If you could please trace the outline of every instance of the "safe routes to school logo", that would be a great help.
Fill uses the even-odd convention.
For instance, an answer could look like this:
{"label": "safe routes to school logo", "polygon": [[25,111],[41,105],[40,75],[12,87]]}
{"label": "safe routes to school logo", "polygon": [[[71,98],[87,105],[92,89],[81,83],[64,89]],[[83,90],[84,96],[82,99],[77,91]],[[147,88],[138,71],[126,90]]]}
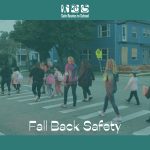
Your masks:
{"label": "safe routes to school logo", "polygon": [[82,5],[76,4],[64,4],[66,5],[62,4],[61,5],[61,18],[89,18],[89,4],[80,4]]}

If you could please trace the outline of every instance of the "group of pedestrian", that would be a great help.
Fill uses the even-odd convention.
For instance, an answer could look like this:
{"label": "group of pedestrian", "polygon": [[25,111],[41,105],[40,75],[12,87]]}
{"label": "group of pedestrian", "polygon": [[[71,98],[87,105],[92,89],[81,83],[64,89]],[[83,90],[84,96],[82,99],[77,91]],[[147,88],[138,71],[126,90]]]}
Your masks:
{"label": "group of pedestrian", "polygon": [[87,60],[83,60],[81,63],[79,70],[79,77],[78,74],[78,68],[76,64],[75,63],[74,58],[70,56],[67,61],[68,61],[65,67],[64,82],[64,102],[62,106],[62,107],[66,108],[67,106],[67,97],[69,88],[71,87],[72,91],[73,99],[73,107],[75,107],[77,102],[77,99],[76,90],[78,84],[82,89],[83,91],[83,100],[84,102],[92,100],[92,98],[93,98],[90,90],[89,87],[92,86],[92,81],[95,80],[94,74],[93,74],[91,66]]}
{"label": "group of pedestrian", "polygon": [[[90,89],[95,78],[93,73],[91,64],[86,60],[83,60],[79,68],[78,67],[75,62],[73,57],[69,56],[66,63],[65,67],[64,76],[60,70],[59,66],[55,66],[44,64],[37,63],[31,70],[29,76],[31,80],[32,78],[32,90],[35,97],[36,102],[40,100],[41,94],[41,89],[43,86],[43,93],[47,92],[48,96],[52,99],[55,95],[64,96],[64,100],[62,105],[60,105],[64,108],[68,107],[67,106],[68,92],[70,88],[71,87],[73,99],[73,107],[76,107],[77,101],[77,96],[76,92],[77,86],[81,86],[83,93],[83,102],[87,102],[92,100],[93,98]],[[113,119],[113,121],[120,122],[121,120],[120,113],[115,101],[115,96],[114,96],[117,91],[117,82],[119,81],[119,77],[116,64],[114,60],[110,58],[110,59],[107,60],[103,78],[104,79],[106,94],[104,99],[104,103],[102,111],[100,112],[100,116],[104,116],[108,106],[108,102],[110,102],[116,114],[116,118]],[[11,69],[8,65],[4,65],[0,73],[1,77],[2,77],[1,82],[2,95],[4,95],[4,85],[7,84],[8,90],[8,95],[10,95],[10,86],[12,82],[12,84],[18,93],[20,92],[20,88],[21,82],[23,78],[22,74],[20,72],[19,67],[15,67],[13,73]],[[138,97],[138,80],[135,72],[133,72],[130,79],[125,87],[125,89],[130,89],[130,95],[128,99],[126,101],[129,103],[134,95],[137,105],[141,105]],[[64,87],[64,91],[62,91],[62,84]],[[150,118],[146,121],[150,123]],[[150,98],[150,96],[148,97],[146,98]],[[150,94],[150,89],[149,92]]]}
{"label": "group of pedestrian", "polygon": [[[58,66],[54,67],[55,66],[50,66],[46,64],[42,64],[38,63],[31,69],[29,76],[30,78],[30,82],[32,78],[32,90],[35,97],[35,102],[40,101],[41,93],[47,93],[50,98],[52,98],[56,95],[55,94],[62,96],[63,94],[62,89],[61,91],[61,87],[63,80],[63,76]],[[43,88],[43,92],[41,92],[41,88]]]}
{"label": "group of pedestrian", "polygon": [[6,83],[8,90],[8,95],[10,95],[11,87],[11,83],[18,94],[19,92],[20,94],[20,89],[21,83],[23,79],[23,77],[20,71],[18,66],[15,67],[13,71],[12,70],[8,64],[4,64],[0,72],[1,80],[1,94],[4,95],[5,93],[4,94],[5,89],[4,88]]}

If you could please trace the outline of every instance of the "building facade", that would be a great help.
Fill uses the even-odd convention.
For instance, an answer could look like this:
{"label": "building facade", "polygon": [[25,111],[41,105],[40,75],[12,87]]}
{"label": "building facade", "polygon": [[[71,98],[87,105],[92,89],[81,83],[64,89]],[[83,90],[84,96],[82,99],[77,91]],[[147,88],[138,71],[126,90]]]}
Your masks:
{"label": "building facade", "polygon": [[39,52],[37,52],[33,50],[22,49],[18,49],[16,52],[16,58],[17,66],[26,66],[30,65],[31,66],[37,62],[40,62],[40,57]]}
{"label": "building facade", "polygon": [[103,66],[105,64],[107,59],[110,58],[114,58],[117,64],[120,65],[133,65],[131,66],[138,65],[145,65],[150,64],[150,21],[144,21],[126,20],[118,21],[120,20],[115,20],[111,21],[107,20],[102,20],[98,21],[95,21],[95,26],[93,29],[93,35],[94,37],[92,41],[85,46],[82,50],[81,56],[82,58],[86,58],[92,62],[94,64],[98,63],[97,59],[96,58],[95,52],[97,49],[101,49],[103,53],[102,62]]}

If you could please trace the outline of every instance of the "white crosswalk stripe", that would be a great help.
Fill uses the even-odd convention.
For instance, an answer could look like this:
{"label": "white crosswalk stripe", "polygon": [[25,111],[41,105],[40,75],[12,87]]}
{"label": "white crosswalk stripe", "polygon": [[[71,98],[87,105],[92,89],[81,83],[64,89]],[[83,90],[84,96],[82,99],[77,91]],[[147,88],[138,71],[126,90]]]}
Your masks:
{"label": "white crosswalk stripe", "polygon": [[6,93],[5,91],[5,94],[0,96],[4,97],[2,98],[9,97],[7,98],[13,97],[17,97],[17,96],[26,94],[27,95],[31,93],[30,91],[26,90],[21,90],[19,94],[18,95],[16,91],[11,91],[9,96],[7,91]]}
{"label": "white crosswalk stripe", "polygon": [[147,127],[138,131],[134,132],[133,135],[150,135],[150,126],[148,127]]}
{"label": "white crosswalk stripe", "polygon": [[[37,103],[33,102],[31,103],[27,103],[30,105],[35,105],[47,103],[52,102],[63,100],[65,98],[55,98],[57,99],[52,99],[41,101]],[[69,97],[67,98],[69,99],[73,97],[71,96]]]}
{"label": "white crosswalk stripe", "polygon": [[[23,89],[19,92],[24,93],[25,92],[29,92],[29,90]],[[16,94],[17,91],[15,90],[11,91],[10,90],[10,94]]]}
{"label": "white crosswalk stripe", "polygon": [[[35,99],[35,98],[32,94],[32,98],[23,99],[19,100],[16,101],[21,102],[34,101]],[[43,96],[40,98],[41,100],[47,98],[49,99],[49,97],[47,96]]]}
{"label": "white crosswalk stripe", "polygon": [[82,110],[89,108],[95,107],[103,105],[103,102],[100,103],[100,102],[92,104],[91,104],[84,106],[78,107],[74,109],[69,109],[61,111],[59,112],[64,113],[69,113],[77,111]]}
{"label": "white crosswalk stripe", "polygon": [[0,132],[0,136],[5,135],[4,133]]}
{"label": "white crosswalk stripe", "polygon": [[[98,111],[84,115],[83,115],[76,117],[83,120],[93,118],[99,116],[99,111]],[[110,113],[114,111],[111,107],[110,109],[107,109],[106,113],[104,114],[106,114]],[[119,106],[119,108],[118,106],[119,110],[125,109],[129,107],[126,106]]]}
{"label": "white crosswalk stripe", "polygon": [[[63,103],[59,103],[59,104],[50,105],[42,107],[42,108],[47,109],[56,108],[57,107],[61,107],[61,104]],[[66,104],[72,104],[74,102],[69,102]],[[83,101],[81,100],[76,101],[79,103]]]}
{"label": "white crosswalk stripe", "polygon": [[16,97],[11,97],[7,99],[9,100],[15,100],[25,98],[29,97],[33,97],[33,94],[29,94],[27,95],[16,95]]}
{"label": "white crosswalk stripe", "polygon": [[146,110],[143,110],[139,111],[135,113],[129,114],[131,115],[125,115],[127,116],[122,117],[122,119],[121,123],[127,122],[128,121],[142,116],[150,113],[150,111]]}
{"label": "white crosswalk stripe", "polygon": [[33,96],[33,92],[27,91],[29,92],[22,93],[22,92],[18,94],[15,95],[21,96],[22,94],[22,96],[25,95],[31,95],[32,94]]}

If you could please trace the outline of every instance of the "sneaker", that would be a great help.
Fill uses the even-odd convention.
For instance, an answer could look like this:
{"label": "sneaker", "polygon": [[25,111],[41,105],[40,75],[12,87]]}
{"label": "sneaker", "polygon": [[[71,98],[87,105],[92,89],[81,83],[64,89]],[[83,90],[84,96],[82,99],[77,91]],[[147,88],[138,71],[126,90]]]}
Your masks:
{"label": "sneaker", "polygon": [[67,105],[66,104],[62,104],[61,107],[63,108],[67,108]]}
{"label": "sneaker", "polygon": [[120,116],[119,116],[115,118],[111,121],[116,122],[121,122],[122,120]]}
{"label": "sneaker", "polygon": [[2,92],[1,95],[4,96],[4,92]]}
{"label": "sneaker", "polygon": [[40,98],[38,96],[35,101],[35,102],[39,102],[40,100]]}
{"label": "sneaker", "polygon": [[129,103],[130,102],[127,98],[126,101],[127,102]]}
{"label": "sneaker", "polygon": [[99,115],[103,117],[105,116],[105,114],[102,110],[100,113],[99,111]]}
{"label": "sneaker", "polygon": [[8,95],[10,95],[10,92],[8,92]]}
{"label": "sneaker", "polygon": [[83,99],[83,102],[88,102],[88,99]]}
{"label": "sneaker", "polygon": [[91,97],[90,95],[88,100],[91,101],[93,99],[92,95]]}

